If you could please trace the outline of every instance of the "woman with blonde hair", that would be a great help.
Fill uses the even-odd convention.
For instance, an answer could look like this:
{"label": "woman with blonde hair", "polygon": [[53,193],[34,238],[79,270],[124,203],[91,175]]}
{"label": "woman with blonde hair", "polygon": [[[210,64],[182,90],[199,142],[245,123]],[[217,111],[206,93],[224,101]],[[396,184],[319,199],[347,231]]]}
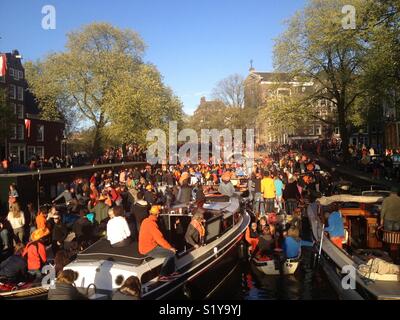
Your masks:
{"label": "woman with blonde hair", "polygon": [[11,206],[10,211],[8,214],[7,219],[10,223],[12,227],[14,234],[14,244],[22,242],[24,237],[24,233],[25,219],[24,214],[20,209],[20,207],[18,203],[13,203]]}

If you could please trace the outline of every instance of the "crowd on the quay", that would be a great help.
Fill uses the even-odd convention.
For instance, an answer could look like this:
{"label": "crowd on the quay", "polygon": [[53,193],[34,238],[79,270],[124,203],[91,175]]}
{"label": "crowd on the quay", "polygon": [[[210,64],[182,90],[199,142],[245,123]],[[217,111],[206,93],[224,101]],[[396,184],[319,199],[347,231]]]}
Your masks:
{"label": "crowd on the quay", "polygon": [[[365,144],[350,144],[348,147],[348,153],[350,157],[347,163],[351,169],[370,174],[372,179],[377,180],[384,179],[388,181],[400,182],[400,148],[390,148],[384,149],[380,146],[369,146]],[[331,161],[338,163],[343,163],[344,159],[342,154],[340,141],[335,140],[313,141],[299,145],[299,147],[311,152],[318,156],[323,157]]]}
{"label": "crowd on the quay", "polygon": [[127,162],[141,162],[146,160],[146,148],[138,144],[131,144],[125,145],[118,147],[113,147],[107,148],[103,154],[96,158],[92,158],[85,152],[76,152],[63,156],[55,156],[45,157],[35,154],[29,158],[25,164],[21,165],[16,155],[11,155],[1,160],[0,173],[9,173],[26,171],[30,170],[31,171],[51,169],[70,168],[80,167],[80,166],[96,164],[107,164]]}

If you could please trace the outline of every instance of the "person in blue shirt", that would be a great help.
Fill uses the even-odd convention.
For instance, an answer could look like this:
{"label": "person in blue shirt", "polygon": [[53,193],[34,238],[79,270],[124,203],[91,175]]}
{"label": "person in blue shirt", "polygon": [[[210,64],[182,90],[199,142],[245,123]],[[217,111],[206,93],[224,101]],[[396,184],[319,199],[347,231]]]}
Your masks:
{"label": "person in blue shirt", "polygon": [[344,226],[342,216],[338,210],[337,209],[337,205],[335,209],[333,212],[329,214],[328,221],[328,226],[324,229],[329,235],[330,239],[334,244],[340,248],[344,247],[343,246],[342,243],[345,236]]}
{"label": "person in blue shirt", "polygon": [[278,205],[280,210],[282,209],[282,200],[284,185],[282,181],[279,176],[276,176],[275,180],[274,181],[275,188],[276,192],[276,201]]}
{"label": "person in blue shirt", "polygon": [[296,239],[295,237],[291,236],[290,232],[284,232],[283,236],[284,236],[282,247],[286,259],[292,259],[297,258],[300,254],[301,246],[301,242]]}

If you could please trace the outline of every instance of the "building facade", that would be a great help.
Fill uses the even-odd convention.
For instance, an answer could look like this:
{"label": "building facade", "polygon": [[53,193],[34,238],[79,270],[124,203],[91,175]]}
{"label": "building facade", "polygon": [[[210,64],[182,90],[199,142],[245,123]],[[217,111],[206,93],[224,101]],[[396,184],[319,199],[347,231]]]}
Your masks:
{"label": "building facade", "polygon": [[[320,100],[312,106],[314,107],[316,118],[301,122],[294,128],[283,127],[279,130],[268,120],[261,120],[256,124],[257,138],[256,144],[283,144],[290,143],[297,140],[311,140],[336,138],[340,137],[338,128],[332,126],[323,121],[333,117],[336,106],[331,101],[325,100]],[[285,73],[263,72],[257,72],[254,68],[250,68],[250,73],[245,81],[245,97],[246,107],[257,108],[269,108],[273,104],[291,97],[297,94],[305,94],[314,90],[314,83],[292,79]]]}
{"label": "building facade", "polygon": [[1,64],[0,73],[0,88],[4,89],[6,96],[6,103],[10,113],[12,113],[15,121],[10,126],[9,135],[2,141],[0,141],[0,158],[3,159],[10,156],[19,164],[26,164],[32,157],[37,156],[47,158],[54,156],[63,156],[65,149],[65,123],[61,121],[45,121],[40,118],[40,111],[33,95],[28,89],[28,85],[25,76],[25,71],[21,62],[21,57],[18,51],[15,50],[10,53],[0,53]]}

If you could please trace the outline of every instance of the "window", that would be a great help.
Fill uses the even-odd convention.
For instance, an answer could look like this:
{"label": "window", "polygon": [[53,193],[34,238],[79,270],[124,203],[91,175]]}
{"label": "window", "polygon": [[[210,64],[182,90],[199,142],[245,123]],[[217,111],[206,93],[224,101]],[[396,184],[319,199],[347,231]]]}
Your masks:
{"label": "window", "polygon": [[20,104],[18,104],[17,109],[18,120],[19,119],[24,119],[24,106]]}
{"label": "window", "polygon": [[311,135],[314,135],[314,125],[310,125],[309,129],[309,133],[307,134]]}
{"label": "window", "polygon": [[322,133],[322,126],[320,125],[316,125],[315,128],[315,135],[321,135]]}
{"label": "window", "polygon": [[22,124],[18,124],[17,131],[17,139],[20,140],[24,140],[24,134],[25,126]]}
{"label": "window", "polygon": [[12,99],[16,99],[16,92],[17,90],[15,85],[11,84],[10,87],[10,98]]}
{"label": "window", "polygon": [[14,77],[14,69],[13,68],[9,68],[9,73],[10,77]]}
{"label": "window", "polygon": [[15,115],[17,115],[17,107],[16,103],[11,103],[11,107]]}
{"label": "window", "polygon": [[35,154],[42,158],[43,156],[44,158],[44,147],[42,146],[37,146],[35,152],[36,150]]}
{"label": "window", "polygon": [[44,140],[44,126],[42,125],[38,125],[37,128],[37,141],[43,142]]}
{"label": "window", "polygon": [[24,72],[22,71],[18,71],[19,76],[18,74],[19,79],[23,79],[24,77]]}
{"label": "window", "polygon": [[18,70],[14,70],[14,78],[15,80],[19,80],[19,71]]}
{"label": "window", "polygon": [[23,94],[24,88],[22,87],[18,87],[18,99],[19,101],[23,101],[24,100],[24,96]]}
{"label": "window", "polygon": [[27,149],[27,159],[30,160],[33,158],[36,153],[35,152],[35,147],[33,146],[28,146]]}
{"label": "window", "polygon": [[335,134],[338,135],[340,134],[340,131],[338,127],[336,127],[335,130]]}
{"label": "window", "polygon": [[12,125],[10,139],[11,139],[15,140],[17,136],[17,134],[16,125],[14,125],[13,127]]}

